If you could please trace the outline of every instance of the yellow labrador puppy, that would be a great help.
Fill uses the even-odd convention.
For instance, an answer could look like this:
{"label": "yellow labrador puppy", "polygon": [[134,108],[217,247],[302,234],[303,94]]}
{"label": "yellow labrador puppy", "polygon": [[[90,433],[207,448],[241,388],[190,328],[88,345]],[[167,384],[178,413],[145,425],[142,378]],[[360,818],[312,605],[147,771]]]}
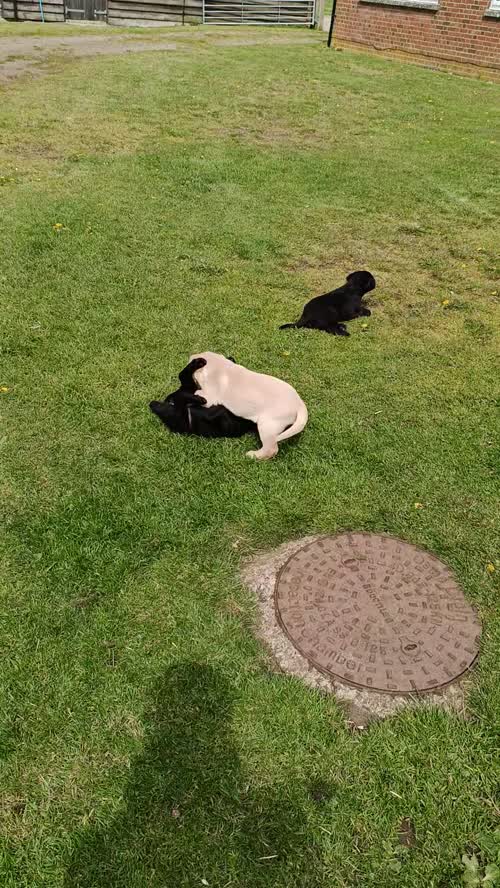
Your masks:
{"label": "yellow labrador puppy", "polygon": [[203,353],[191,356],[190,361],[197,361],[199,368],[193,374],[193,378],[199,387],[195,394],[206,400],[206,406],[223,405],[235,415],[256,422],[261,442],[261,449],[247,452],[248,457],[261,460],[273,458],[278,453],[278,443],[300,433],[308,421],[308,412],[306,406],[293,387],[284,381],[271,376],[254,372],[240,365],[234,363],[222,355],[208,351]]}

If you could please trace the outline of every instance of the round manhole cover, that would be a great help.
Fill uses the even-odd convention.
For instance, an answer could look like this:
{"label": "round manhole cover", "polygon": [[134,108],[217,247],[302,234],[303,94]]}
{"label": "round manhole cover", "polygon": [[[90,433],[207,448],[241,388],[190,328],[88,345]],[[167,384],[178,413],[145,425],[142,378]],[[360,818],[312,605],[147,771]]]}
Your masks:
{"label": "round manhole cover", "polygon": [[450,570],[434,556],[398,539],[367,533],[346,533],[313,541],[290,557],[279,573],[275,589],[275,603],[279,621],[294,645],[313,665],[330,675],[356,686],[396,694],[421,692],[443,687],[459,677],[472,665],[478,653],[480,623],[474,611],[465,599]]}

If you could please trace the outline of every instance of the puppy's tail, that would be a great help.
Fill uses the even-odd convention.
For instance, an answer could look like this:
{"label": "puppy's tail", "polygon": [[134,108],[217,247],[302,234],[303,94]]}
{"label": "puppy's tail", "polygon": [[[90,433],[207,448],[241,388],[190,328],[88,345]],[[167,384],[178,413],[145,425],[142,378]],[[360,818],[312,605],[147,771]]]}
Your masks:
{"label": "puppy's tail", "polygon": [[297,325],[296,323],[289,323],[282,325],[278,328],[281,329],[293,328],[297,327]]}
{"label": "puppy's tail", "polygon": [[300,402],[296,418],[293,424],[279,435],[277,436],[276,441],[280,442],[299,434],[304,428],[308,420],[308,413],[307,408],[304,402],[300,401]]}

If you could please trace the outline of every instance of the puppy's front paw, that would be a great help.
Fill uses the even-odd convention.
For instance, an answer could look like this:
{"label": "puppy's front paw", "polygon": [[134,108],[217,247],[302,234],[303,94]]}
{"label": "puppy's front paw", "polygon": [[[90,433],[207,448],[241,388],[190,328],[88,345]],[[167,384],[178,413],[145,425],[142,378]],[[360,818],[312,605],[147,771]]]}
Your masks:
{"label": "puppy's front paw", "polygon": [[191,372],[194,372],[206,366],[207,362],[206,359],[202,358],[194,358],[190,363],[189,367],[190,365]]}
{"label": "puppy's front paw", "polygon": [[275,446],[263,447],[257,451],[249,451],[245,454],[248,458],[260,461],[272,459],[278,452],[278,447],[276,444]]}
{"label": "puppy's front paw", "polygon": [[194,397],[201,399],[206,403],[206,399],[202,388],[198,388],[194,393]]}

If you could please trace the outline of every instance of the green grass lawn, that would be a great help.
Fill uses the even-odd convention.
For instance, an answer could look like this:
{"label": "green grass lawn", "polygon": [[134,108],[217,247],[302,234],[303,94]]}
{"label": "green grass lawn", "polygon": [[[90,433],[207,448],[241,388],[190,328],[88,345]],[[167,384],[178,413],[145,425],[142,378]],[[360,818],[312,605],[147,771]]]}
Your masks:
{"label": "green grass lawn", "polygon": [[[500,727],[497,483],[499,227],[499,87],[350,52],[327,53],[321,35],[313,45],[220,46],[220,30],[195,41],[175,32],[178,51],[82,60],[54,59],[46,76],[0,86],[0,387],[1,590],[0,857],[4,888],[447,888],[461,885],[461,854],[480,849],[482,866],[492,861],[491,836],[499,821]],[[276,672],[253,632],[257,605],[238,579],[241,558],[297,536],[348,528],[388,532],[430,549],[451,565],[484,623],[481,660],[473,674],[467,719],[423,707],[351,734],[337,703]],[[244,458],[250,441],[208,441],[170,436],[148,410],[148,401],[171,390],[190,352],[220,349],[251,368],[289,379],[309,405],[310,421],[301,438],[282,447],[276,460],[258,465]],[[308,331],[278,331],[278,324],[295,319],[305,299],[342,282],[347,271],[366,267],[378,278],[367,331],[354,321],[347,341]],[[402,819],[411,818],[417,838],[409,849],[398,843]]]}

